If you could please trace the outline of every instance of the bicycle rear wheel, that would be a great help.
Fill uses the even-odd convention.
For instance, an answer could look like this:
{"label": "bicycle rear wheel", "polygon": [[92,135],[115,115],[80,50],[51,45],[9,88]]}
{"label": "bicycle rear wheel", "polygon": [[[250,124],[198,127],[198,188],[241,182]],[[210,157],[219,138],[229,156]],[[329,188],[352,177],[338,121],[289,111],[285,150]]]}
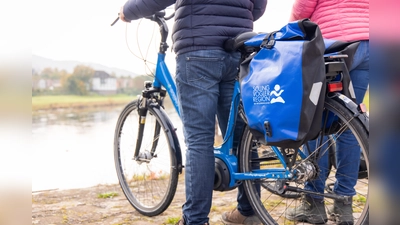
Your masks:
{"label": "bicycle rear wheel", "polygon": [[[138,102],[135,101],[128,104],[123,110],[118,119],[114,139],[114,159],[117,173],[120,185],[127,199],[134,208],[142,214],[148,216],[154,216],[158,215],[167,209],[174,197],[178,181],[178,169],[176,156],[171,147],[171,131],[164,122],[166,115],[161,108],[150,108],[149,106],[143,130],[139,130],[139,118],[143,123],[143,119],[138,116]],[[141,140],[140,149],[135,156],[135,151],[138,139]]]}
{"label": "bicycle rear wheel", "polygon": [[[355,188],[356,194],[353,198],[353,210],[354,224],[363,224],[368,221],[369,213],[368,183],[369,173],[369,147],[368,138],[369,134],[360,121],[346,108],[338,102],[332,99],[327,99],[325,103],[325,108],[333,114],[337,119],[342,129],[333,134],[334,138],[330,138],[330,142],[336,142],[343,132],[343,130],[350,130],[356,138],[361,151],[360,157],[364,162],[366,169],[364,176],[358,178]],[[253,208],[260,218],[263,224],[293,224],[293,222],[285,218],[286,210],[296,207],[300,204],[294,192],[279,194],[273,191],[272,187],[277,181],[277,179],[259,179],[257,180],[248,180],[244,181],[244,188],[251,204]],[[252,167],[252,163],[256,162],[261,169],[270,168],[283,168],[278,159],[271,163],[271,157],[265,157],[265,152],[269,150],[271,146],[263,145],[257,142],[247,127],[242,140],[239,160],[241,172],[250,172]],[[327,189],[325,193],[330,192],[331,183],[336,181],[337,167],[329,165],[328,178],[326,182]],[[294,180],[289,180],[286,185],[295,186],[300,189],[304,189],[304,183]],[[325,207],[333,206],[333,199],[325,197]],[[321,149],[320,153],[328,154],[332,154],[332,149]],[[256,188],[257,184],[262,186],[260,196]],[[334,143],[330,143],[326,148],[331,148]],[[270,160],[261,161],[268,158]],[[300,160],[298,156],[296,160]]]}
{"label": "bicycle rear wheel", "polygon": [[[261,182],[261,187],[266,188],[269,192],[273,192],[273,193],[285,198],[300,198],[302,195],[302,193],[291,191],[287,191],[283,193],[279,193],[274,189],[276,184],[276,180],[268,180],[270,181]],[[272,146],[260,146],[262,150],[261,157],[264,158],[264,166],[265,168],[268,160],[269,166],[276,165],[281,165],[281,163],[276,155],[272,149]],[[329,154],[328,169],[327,171],[329,174],[333,166],[336,170],[336,146],[334,138],[331,134],[327,139],[328,149]],[[290,155],[293,155],[295,149],[286,149],[286,152],[288,152],[288,156],[291,157]],[[292,185],[296,183],[293,182],[287,182],[288,185]],[[298,155],[296,159],[298,161],[302,159]]]}

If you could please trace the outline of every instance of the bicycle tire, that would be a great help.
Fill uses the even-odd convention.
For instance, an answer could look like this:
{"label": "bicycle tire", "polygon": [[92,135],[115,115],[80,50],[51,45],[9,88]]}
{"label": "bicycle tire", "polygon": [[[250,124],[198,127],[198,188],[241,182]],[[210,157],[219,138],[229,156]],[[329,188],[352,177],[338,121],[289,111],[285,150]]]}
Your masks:
{"label": "bicycle tire", "polygon": [[[118,119],[115,131],[114,140],[114,159],[119,183],[125,196],[132,206],[140,213],[146,216],[155,216],[160,214],[166,210],[174,198],[178,182],[177,160],[171,146],[168,135],[172,135],[164,121],[167,116],[161,107],[155,108],[148,107],[145,125],[142,133],[143,137],[138,137],[138,128],[139,124],[138,105],[138,101],[133,101],[126,106],[121,113]],[[142,138],[140,149],[140,153],[145,153],[149,154],[149,149],[155,147],[155,157],[151,158],[148,162],[141,162],[134,159],[134,154],[137,138]],[[155,138],[155,131],[157,123],[161,129],[158,128],[159,135]],[[152,145],[157,142],[156,146]]]}
{"label": "bicycle tire", "polygon": [[[347,128],[354,134],[362,151],[364,157],[364,161],[367,169],[367,174],[364,179],[357,179],[356,192],[358,193],[353,198],[353,210],[354,224],[367,224],[369,219],[369,200],[368,196],[369,160],[369,143],[368,141],[369,133],[362,124],[359,119],[355,117],[347,108],[334,99],[327,98],[325,104],[325,108],[330,111],[339,118],[342,125],[346,124]],[[254,210],[263,224],[293,224],[293,222],[285,218],[285,214],[287,209],[299,206],[298,199],[294,198],[286,198],[269,191],[265,188],[261,188],[261,192],[259,196],[256,188],[257,184],[265,182],[264,180],[246,180],[243,182],[245,191]],[[241,172],[250,172],[251,168],[252,156],[254,156],[254,151],[252,147],[257,141],[252,139],[254,137],[247,126],[243,135],[240,151],[239,164]],[[331,166],[332,171],[326,182],[328,187],[328,182],[334,180],[335,167]],[[325,198],[325,206],[333,205],[333,199]],[[259,158],[264,146],[260,145],[256,150]],[[305,184],[298,184],[297,188],[303,188]],[[340,136],[340,132],[334,135],[336,135]],[[258,165],[263,166],[262,162]]]}

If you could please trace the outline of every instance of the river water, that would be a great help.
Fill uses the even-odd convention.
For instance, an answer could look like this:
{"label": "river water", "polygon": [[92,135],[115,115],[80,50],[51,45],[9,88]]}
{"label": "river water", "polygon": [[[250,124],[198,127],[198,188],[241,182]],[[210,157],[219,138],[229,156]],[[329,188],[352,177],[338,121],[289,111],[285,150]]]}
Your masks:
{"label": "river water", "polygon": [[[32,167],[32,191],[36,191],[54,189],[68,189],[89,187],[101,184],[114,184],[118,182],[114,164],[113,147],[113,139],[115,126],[120,112],[124,106],[117,107],[105,107],[89,109],[66,109],[43,111],[37,111],[32,114]],[[181,126],[178,116],[171,108],[168,113],[180,131]],[[181,148],[184,149],[181,132],[177,132],[181,141]]]}

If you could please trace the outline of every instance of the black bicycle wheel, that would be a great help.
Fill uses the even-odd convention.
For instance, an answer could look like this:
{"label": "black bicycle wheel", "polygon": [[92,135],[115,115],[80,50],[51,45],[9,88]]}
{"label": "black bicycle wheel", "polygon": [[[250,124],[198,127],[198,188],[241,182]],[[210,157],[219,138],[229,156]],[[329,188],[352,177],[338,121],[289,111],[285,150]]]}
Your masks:
{"label": "black bicycle wheel", "polygon": [[[137,107],[138,103],[135,101],[127,105],[119,116],[115,132],[114,141],[114,159],[117,173],[120,185],[127,199],[134,208],[143,215],[150,216],[154,216],[158,215],[167,209],[174,197],[178,181],[177,161],[176,156],[171,147],[170,129],[168,129],[164,123],[166,115],[161,108],[157,109],[148,108],[144,129],[140,135],[138,131],[139,123],[139,117]],[[138,138],[142,138],[139,151],[140,161],[135,156],[135,149]],[[144,118],[141,118],[142,123]]]}
{"label": "black bicycle wheel", "polygon": [[[368,140],[369,134],[360,121],[346,108],[338,102],[332,99],[327,99],[325,103],[325,108],[334,114],[342,129],[332,134],[334,138],[330,138],[330,142],[336,142],[340,137],[344,130],[348,130],[352,132],[357,139],[357,143],[360,148],[365,164],[366,172],[364,179],[357,179],[356,190],[356,194],[353,198],[353,210],[354,224],[366,224],[369,216],[368,180],[369,174],[369,145]],[[293,224],[293,222],[285,218],[286,211],[291,208],[298,207],[300,199],[294,198],[290,198],[270,190],[273,188],[265,188],[266,184],[270,185],[276,183],[277,179],[260,179],[258,180],[248,180],[244,181],[244,188],[251,204],[256,213],[264,224]],[[282,168],[283,165],[271,164],[269,160],[262,161],[265,150],[271,148],[257,142],[248,128],[246,128],[242,140],[239,162],[241,172],[251,172],[251,165],[255,163],[262,169],[270,167],[277,168]],[[333,166],[329,166],[329,175],[326,182],[327,190],[324,192],[330,192],[329,188],[336,179],[337,169]],[[297,188],[304,189],[304,181],[290,180],[288,184]],[[325,205],[328,209],[332,205],[334,200],[326,197],[325,200]],[[328,154],[333,149],[321,149],[320,153]],[[260,196],[257,191],[257,184],[262,186]],[[324,146],[331,147],[332,143]],[[294,193],[289,193],[291,197]]]}

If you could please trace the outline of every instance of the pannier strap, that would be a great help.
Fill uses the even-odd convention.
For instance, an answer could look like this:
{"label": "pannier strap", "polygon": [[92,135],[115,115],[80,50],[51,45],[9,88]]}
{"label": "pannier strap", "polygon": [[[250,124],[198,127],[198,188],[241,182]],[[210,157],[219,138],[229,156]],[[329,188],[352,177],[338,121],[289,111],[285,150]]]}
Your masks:
{"label": "pannier strap", "polygon": [[261,44],[260,47],[263,48],[271,49],[275,44],[275,41],[274,34],[278,32],[276,31],[274,32],[272,32],[266,35]]}

